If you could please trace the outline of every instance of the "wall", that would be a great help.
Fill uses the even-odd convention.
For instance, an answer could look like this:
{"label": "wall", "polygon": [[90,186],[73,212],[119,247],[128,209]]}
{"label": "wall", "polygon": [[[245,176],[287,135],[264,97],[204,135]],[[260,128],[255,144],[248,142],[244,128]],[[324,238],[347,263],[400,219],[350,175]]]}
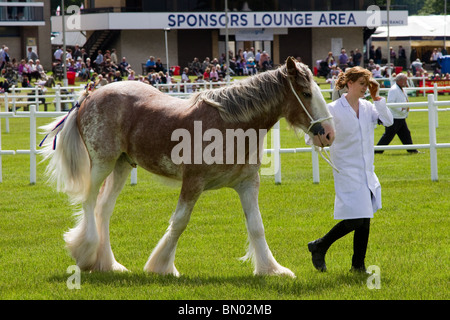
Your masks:
{"label": "wall", "polygon": [[[362,54],[363,54],[364,45],[363,40],[363,27],[343,27],[341,28],[335,27],[333,28],[312,28],[312,58],[314,66],[316,61],[325,59],[331,49],[332,38],[342,38],[342,45],[346,50],[348,55],[351,50],[359,49]],[[338,60],[338,55],[334,57]]]}
{"label": "wall", "polygon": [[[149,58],[149,56],[154,56],[155,59],[160,58],[164,65],[166,63],[165,40],[164,30],[123,30],[115,45],[119,61],[125,56],[137,75],[142,74],[141,64],[146,62]],[[169,62],[170,66],[178,64],[178,57],[177,30],[173,30],[168,33],[168,42]]]}

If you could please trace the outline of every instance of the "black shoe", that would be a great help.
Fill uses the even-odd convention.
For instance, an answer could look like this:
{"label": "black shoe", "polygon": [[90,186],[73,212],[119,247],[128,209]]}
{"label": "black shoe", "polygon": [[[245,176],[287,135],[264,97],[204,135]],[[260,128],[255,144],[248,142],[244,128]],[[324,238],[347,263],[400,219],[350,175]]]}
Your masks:
{"label": "black shoe", "polygon": [[359,267],[354,266],[353,265],[349,271],[353,273],[360,274],[371,274],[369,273],[368,273],[364,265],[360,266],[357,266]]}
{"label": "black shoe", "polygon": [[322,250],[319,246],[320,242],[320,239],[319,239],[308,243],[308,248],[309,250],[312,254],[312,262],[315,268],[319,271],[324,272],[327,270],[325,262],[325,258],[326,250]]}

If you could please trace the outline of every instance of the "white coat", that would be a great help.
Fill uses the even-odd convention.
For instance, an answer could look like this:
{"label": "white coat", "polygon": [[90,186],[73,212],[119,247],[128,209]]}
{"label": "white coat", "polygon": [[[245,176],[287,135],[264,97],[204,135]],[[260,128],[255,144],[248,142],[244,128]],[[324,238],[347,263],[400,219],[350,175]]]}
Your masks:
{"label": "white coat", "polygon": [[334,119],[336,132],[334,141],[330,149],[330,157],[339,171],[334,170],[335,196],[334,219],[372,218],[374,213],[381,208],[381,187],[378,179],[374,171],[374,130],[380,118],[385,126],[393,125],[393,117],[386,105],[386,99],[382,99],[373,103],[363,99],[359,99],[359,118],[348,102],[345,93],[341,98],[327,105]]}

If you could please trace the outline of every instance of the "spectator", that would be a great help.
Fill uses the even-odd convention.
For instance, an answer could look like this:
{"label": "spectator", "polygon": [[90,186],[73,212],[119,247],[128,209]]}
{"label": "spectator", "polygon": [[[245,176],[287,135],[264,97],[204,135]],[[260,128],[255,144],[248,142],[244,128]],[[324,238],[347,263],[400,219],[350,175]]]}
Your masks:
{"label": "spectator", "polygon": [[47,80],[47,76],[42,65],[40,64],[40,60],[38,59],[37,58],[35,66],[36,68],[37,73],[38,71],[39,77],[40,79]]}
{"label": "spectator", "polygon": [[395,52],[392,47],[389,48],[390,52],[390,59],[391,63],[394,63],[395,65],[396,61],[396,57],[397,57]]}
{"label": "spectator", "polygon": [[131,81],[137,80],[135,78],[135,74],[134,70],[130,70],[130,72],[127,79]]}
{"label": "spectator", "polygon": [[367,67],[368,70],[371,71],[376,68],[376,64],[375,64],[373,59],[370,59],[368,64]]}
{"label": "spectator", "polygon": [[375,59],[375,49],[374,45],[371,45],[369,51],[369,60],[371,59],[375,61],[376,57]]}
{"label": "spectator", "polygon": [[191,65],[192,71],[196,76],[201,75],[201,64],[198,59],[199,58],[195,57]]}
{"label": "spectator", "polygon": [[202,64],[201,70],[204,72],[208,67],[209,69],[210,63],[210,58],[208,57],[206,57]]}
{"label": "spectator", "polygon": [[336,64],[335,59],[332,52],[330,51],[325,59],[326,62],[331,69],[331,64]]}
{"label": "spectator", "polygon": [[340,70],[341,69],[345,71],[346,66],[347,68],[348,59],[349,59],[344,48],[342,48],[341,53],[338,58]]}
{"label": "spectator", "polygon": [[256,69],[256,65],[254,61],[254,58],[251,57],[247,59],[247,67],[248,73],[249,75],[253,75],[256,74],[257,70]]}
{"label": "spectator", "polygon": [[110,58],[112,63],[113,64],[117,66],[118,64],[118,58],[116,53],[116,49],[112,49],[111,52]]}
{"label": "spectator", "polygon": [[209,73],[210,81],[218,81],[219,79],[219,77],[216,66],[214,65],[212,65],[211,68],[210,75]]}
{"label": "spectator", "polygon": [[404,67],[402,68],[405,69],[407,68],[406,63],[406,52],[404,48],[400,45],[399,47],[398,54],[398,66]]}
{"label": "spectator", "polygon": [[156,70],[156,64],[154,56],[150,56],[146,63],[147,71],[148,72],[155,72]]}
{"label": "spectator", "polygon": [[82,48],[81,51],[81,57],[83,61],[83,62],[87,63],[86,62],[89,57],[84,48]]}
{"label": "spectator", "polygon": [[[383,135],[380,139],[377,145],[388,145],[397,134],[404,145],[413,144],[410,131],[409,130],[405,119],[408,117],[409,109],[407,106],[402,107],[390,108],[394,119],[393,125],[386,127]],[[387,100],[388,103],[408,103],[408,98],[404,89],[407,85],[407,76],[403,73],[399,73],[395,79],[395,83],[389,90]],[[407,152],[417,154],[419,150],[413,149],[409,149]],[[374,153],[383,153],[383,150],[378,150]]]}
{"label": "spectator", "polygon": [[38,72],[36,67],[33,61],[33,60],[30,59],[28,62],[28,76],[31,81],[34,78],[37,80],[35,81],[39,80],[40,76],[39,72]]}
{"label": "spectator", "polygon": [[377,64],[381,64],[382,62],[382,53],[380,45],[379,48],[378,46],[375,52],[375,63]]}
{"label": "spectator", "polygon": [[208,66],[205,70],[204,74],[203,72],[203,77],[205,81],[210,81],[210,69]]}
{"label": "spectator", "polygon": [[73,52],[73,59],[76,61],[78,61],[78,58],[81,58],[81,60],[83,59],[81,50],[80,49],[78,44],[76,44]]}
{"label": "spectator", "polygon": [[189,72],[189,68],[185,67],[183,70],[182,76],[181,77],[181,81],[184,82],[189,82],[189,78],[188,74]]}
{"label": "spectator", "polygon": [[126,61],[126,57],[123,57],[122,60],[119,65],[119,69],[122,75],[123,77],[131,72],[131,65]]}
{"label": "spectator", "polygon": [[432,54],[430,58],[431,68],[432,68],[434,73],[436,73],[440,71],[440,66],[438,60],[438,59],[442,57],[442,53],[435,48],[434,47]]}
{"label": "spectator", "polygon": [[102,65],[103,65],[104,59],[103,55],[101,50],[98,50],[98,53],[96,58],[93,63],[94,63],[94,65],[97,70],[97,72],[99,72]]}
{"label": "spectator", "polygon": [[269,70],[271,69],[270,58],[266,51],[263,51],[260,58],[260,70],[265,71]]}
{"label": "spectator", "polygon": [[62,62],[62,58],[63,52],[60,46],[58,46],[54,53],[54,57],[55,61],[60,63]]}
{"label": "spectator", "polygon": [[115,74],[115,76],[113,82],[116,82],[124,80],[122,79],[120,71],[116,71]]}
{"label": "spectator", "polygon": [[423,69],[423,65],[419,58],[418,58],[411,64],[411,68],[414,75],[415,74],[418,72],[422,73],[424,71]]}
{"label": "spectator", "polygon": [[379,64],[377,64],[374,69],[371,70],[372,72],[373,77],[376,78],[382,78],[381,69]]}
{"label": "spectator", "polygon": [[102,74],[99,74],[98,77],[97,81],[95,83],[95,88],[100,88],[100,87],[108,84],[108,81],[105,79],[104,78]]}
{"label": "spectator", "polygon": [[160,58],[157,58],[156,62],[155,63],[155,72],[165,72],[165,70],[162,62]]}
{"label": "spectator", "polygon": [[32,49],[32,47],[28,47],[27,60],[31,60],[35,63],[38,58],[38,56]]}
{"label": "spectator", "polygon": [[167,80],[166,76],[163,71],[159,71],[158,74],[160,81],[161,84],[167,84]]}
{"label": "spectator", "polygon": [[362,57],[362,55],[358,48],[356,48],[355,51],[353,58],[354,67],[355,66],[360,66]]}
{"label": "spectator", "polygon": [[83,81],[87,81],[89,78],[89,70],[87,68],[85,63],[83,62],[81,62],[80,68],[78,70],[78,77]]}

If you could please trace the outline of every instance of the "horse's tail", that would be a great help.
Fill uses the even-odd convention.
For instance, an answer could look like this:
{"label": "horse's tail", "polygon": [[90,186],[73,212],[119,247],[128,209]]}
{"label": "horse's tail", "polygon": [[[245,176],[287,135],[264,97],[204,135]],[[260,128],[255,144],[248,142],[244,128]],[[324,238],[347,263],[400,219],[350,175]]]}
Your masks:
{"label": "horse's tail", "polygon": [[90,158],[87,150],[78,128],[77,123],[77,118],[79,107],[87,96],[87,92],[83,92],[80,96],[76,105],[67,115],[56,119],[51,123],[41,128],[47,136],[40,145],[43,147],[40,153],[43,155],[44,160],[50,160],[46,170],[49,182],[56,183],[57,190],[64,192],[70,196],[72,203],[79,203],[84,202],[89,191],[90,179]]}

